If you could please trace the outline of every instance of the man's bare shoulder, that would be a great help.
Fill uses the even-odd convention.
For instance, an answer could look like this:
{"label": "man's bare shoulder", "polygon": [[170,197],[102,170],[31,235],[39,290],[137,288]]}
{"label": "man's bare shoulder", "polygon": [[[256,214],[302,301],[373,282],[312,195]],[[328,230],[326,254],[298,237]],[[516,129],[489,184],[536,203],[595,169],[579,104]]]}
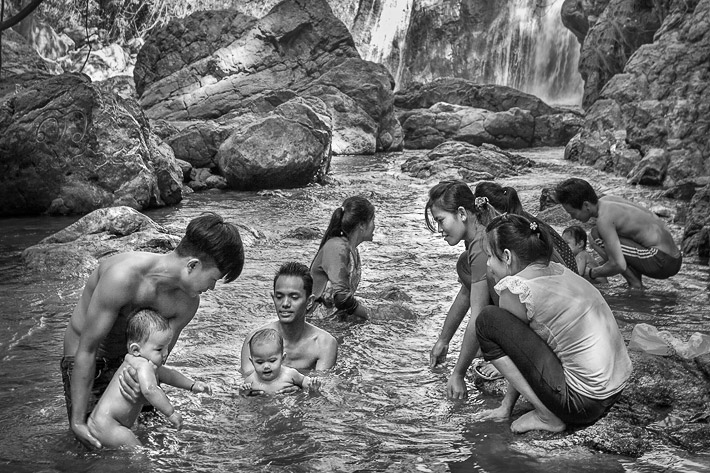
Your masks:
{"label": "man's bare shoulder", "polygon": [[614,218],[620,216],[628,217],[641,216],[647,217],[653,215],[650,210],[642,206],[627,199],[615,196],[605,196],[599,199],[599,218],[610,217]]}
{"label": "man's bare shoulder", "polygon": [[305,337],[306,337],[320,344],[325,344],[338,343],[334,336],[325,330],[306,322],[306,328]]}

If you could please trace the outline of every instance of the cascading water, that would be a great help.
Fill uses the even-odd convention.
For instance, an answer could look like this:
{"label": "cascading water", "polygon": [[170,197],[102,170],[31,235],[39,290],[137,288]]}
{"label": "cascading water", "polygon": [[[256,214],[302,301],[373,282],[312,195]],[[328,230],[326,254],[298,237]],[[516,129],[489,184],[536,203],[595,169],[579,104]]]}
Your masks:
{"label": "cascading water", "polygon": [[362,56],[366,59],[386,65],[394,75],[398,89],[413,81],[427,82],[439,77],[460,77],[483,83],[506,85],[536,95],[549,103],[572,105],[580,105],[583,91],[583,82],[577,68],[579,56],[579,44],[573,34],[562,25],[560,14],[562,0],[542,5],[540,0],[409,0],[360,0],[355,14],[343,19],[353,35]]}

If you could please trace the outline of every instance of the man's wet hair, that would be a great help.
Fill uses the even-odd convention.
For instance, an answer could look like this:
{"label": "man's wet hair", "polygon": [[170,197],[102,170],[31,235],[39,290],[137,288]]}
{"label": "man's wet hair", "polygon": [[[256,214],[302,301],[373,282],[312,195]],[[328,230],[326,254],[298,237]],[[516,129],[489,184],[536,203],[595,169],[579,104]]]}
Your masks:
{"label": "man's wet hair", "polygon": [[555,199],[558,203],[568,205],[577,210],[581,210],[584,202],[587,201],[595,206],[598,201],[598,196],[590,184],[585,180],[577,178],[569,178],[559,183],[555,188]]}
{"label": "man's wet hair", "polygon": [[275,342],[277,345],[280,352],[283,353],[283,338],[277,330],[270,328],[265,328],[257,331],[253,334],[249,341],[249,349],[251,353],[253,345],[259,343],[266,343]]}
{"label": "man's wet hair", "polygon": [[575,225],[564,228],[563,235],[567,233],[571,235],[575,242],[582,242],[582,248],[586,248],[587,242],[587,236],[586,232],[582,227]]}
{"label": "man's wet hair", "polygon": [[187,227],[185,235],[180,242],[175,250],[178,255],[184,257],[195,257],[210,264],[214,264],[224,275],[224,281],[228,283],[234,280],[241,274],[244,264],[244,249],[238,228],[234,224],[227,222],[220,216],[214,213],[207,213],[191,220]]}
{"label": "man's wet hair", "polygon": [[306,298],[312,294],[313,284],[313,279],[311,275],[310,270],[306,265],[298,262],[286,262],[279,268],[274,277],[274,288],[279,277],[284,276],[291,276],[300,277],[303,281],[304,289],[306,293]]}
{"label": "man's wet hair", "polygon": [[172,330],[167,319],[160,315],[157,311],[150,309],[140,309],[129,316],[126,330],[127,344],[136,343],[144,343],[153,333]]}

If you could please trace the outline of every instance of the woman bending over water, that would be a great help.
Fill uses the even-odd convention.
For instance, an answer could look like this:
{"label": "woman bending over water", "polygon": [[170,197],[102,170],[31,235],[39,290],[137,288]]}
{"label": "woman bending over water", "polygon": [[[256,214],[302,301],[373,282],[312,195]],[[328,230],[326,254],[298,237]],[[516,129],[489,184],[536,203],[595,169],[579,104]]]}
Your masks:
{"label": "woman bending over water", "polygon": [[351,316],[357,319],[364,320],[369,318],[368,308],[354,296],[361,278],[361,263],[357,247],[364,241],[373,241],[375,209],[373,205],[363,197],[355,196],[345,200],[342,205],[333,212],[330,222],[310,269],[313,280],[313,292],[316,302],[310,312],[321,311],[325,317],[337,317],[343,321]]}
{"label": "woman bending over water", "polygon": [[[497,295],[493,289],[493,280],[487,273],[485,248],[483,241],[486,225],[495,217],[501,213],[523,214],[534,220],[553,235],[555,246],[553,258],[576,271],[577,265],[573,253],[564,240],[548,225],[525,212],[515,189],[511,187],[504,187],[492,182],[485,182],[478,185],[474,194],[464,181],[444,181],[431,188],[425,211],[425,217],[428,229],[442,233],[449,245],[454,246],[463,240],[467,246],[457,262],[457,270],[461,287],[448,312],[439,337],[430,354],[430,368],[445,361],[450,342],[470,307],[471,317],[465,333],[459,358],[447,385],[448,397],[460,398],[466,396],[466,388],[463,379],[479,348],[475,338],[475,320],[482,308],[492,303],[497,303]],[[485,376],[493,378],[500,374],[488,363],[478,366],[479,372]],[[456,229],[456,225],[462,225],[465,230]],[[431,213],[433,222],[428,218]]]}
{"label": "woman bending over water", "polygon": [[632,371],[632,367],[624,342],[609,306],[596,288],[582,277],[559,263],[551,262],[553,247],[550,235],[534,221],[515,215],[504,215],[493,220],[487,227],[487,264],[496,282],[495,289],[500,296],[499,307],[490,306],[483,309],[476,321],[476,334],[485,359],[491,361],[509,383],[501,407],[481,412],[477,417],[481,419],[507,420],[521,393],[535,408],[512,423],[511,430],[517,434],[531,430],[563,431],[569,424],[588,425],[600,419],[618,399]]}

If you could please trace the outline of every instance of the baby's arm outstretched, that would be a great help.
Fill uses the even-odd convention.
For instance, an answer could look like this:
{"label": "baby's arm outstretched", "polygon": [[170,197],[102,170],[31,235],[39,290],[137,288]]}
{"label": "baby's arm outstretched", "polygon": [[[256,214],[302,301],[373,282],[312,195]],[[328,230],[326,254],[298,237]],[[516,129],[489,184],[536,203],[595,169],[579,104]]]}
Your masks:
{"label": "baby's arm outstretched", "polygon": [[212,390],[209,384],[199,381],[192,380],[192,379],[175,370],[164,366],[159,367],[157,372],[161,382],[183,389],[189,390],[193,393],[203,393],[212,394]]}
{"label": "baby's arm outstretched", "polygon": [[318,387],[318,382],[317,378],[306,376],[300,373],[298,370],[292,369],[293,372],[291,374],[294,385],[300,386],[304,390],[309,390]]}
{"label": "baby's arm outstretched", "polygon": [[147,401],[167,417],[173,426],[179,430],[182,428],[182,417],[174,408],[162,389],[158,386],[158,379],[154,370],[146,363],[138,368],[138,376],[141,392]]}

